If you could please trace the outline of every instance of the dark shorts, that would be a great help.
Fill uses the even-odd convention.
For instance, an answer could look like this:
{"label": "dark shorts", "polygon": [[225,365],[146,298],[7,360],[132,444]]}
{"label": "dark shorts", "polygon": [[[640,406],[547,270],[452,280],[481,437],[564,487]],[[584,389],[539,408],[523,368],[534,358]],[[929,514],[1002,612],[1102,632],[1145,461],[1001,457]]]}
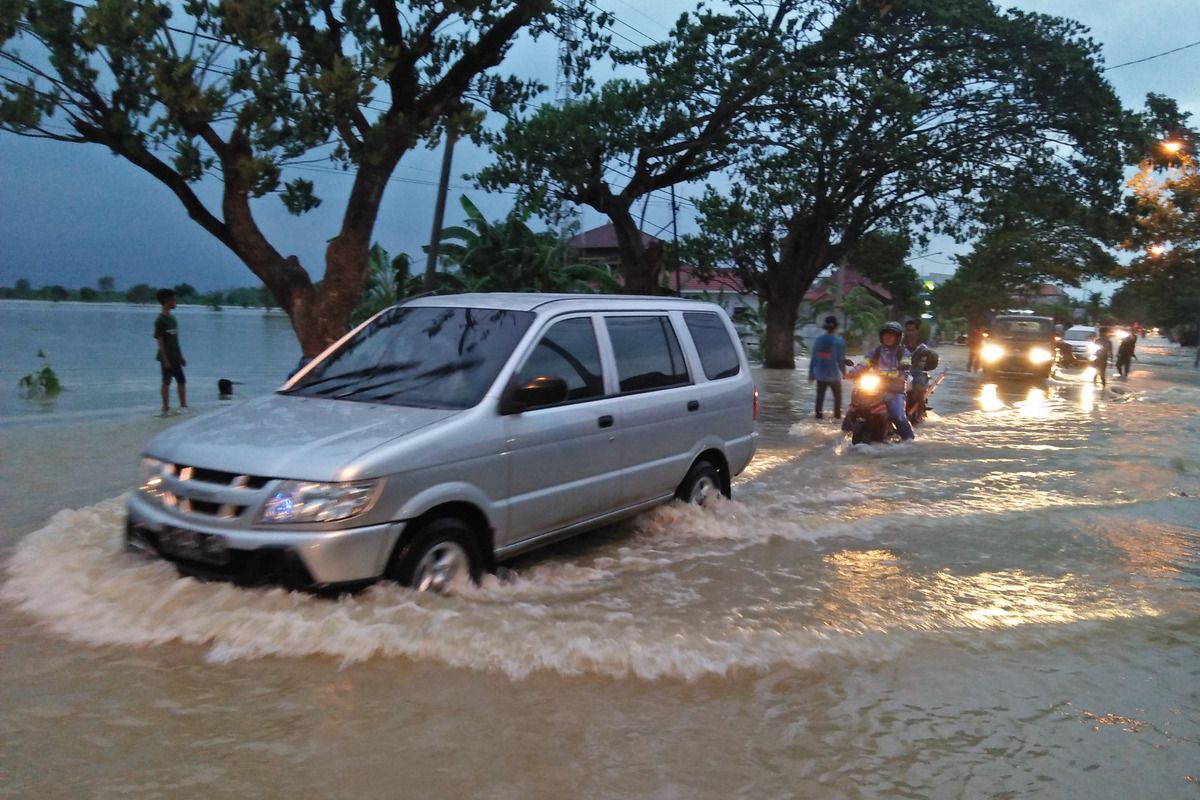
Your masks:
{"label": "dark shorts", "polygon": [[172,377],[180,384],[186,384],[186,379],[183,372],[182,365],[177,362],[170,366],[160,362],[160,366],[162,379],[162,385],[166,386],[170,384]]}

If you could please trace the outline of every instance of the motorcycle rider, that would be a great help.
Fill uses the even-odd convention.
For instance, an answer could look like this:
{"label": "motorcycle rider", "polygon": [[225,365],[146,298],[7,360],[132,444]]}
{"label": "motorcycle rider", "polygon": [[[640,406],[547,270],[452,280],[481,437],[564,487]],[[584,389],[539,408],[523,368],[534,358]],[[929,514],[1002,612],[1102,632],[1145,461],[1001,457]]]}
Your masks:
{"label": "motorcycle rider", "polygon": [[[848,371],[847,377],[852,377],[871,368],[885,381],[884,401],[888,411],[888,417],[895,426],[903,441],[914,439],[913,429],[905,413],[907,375],[911,369],[910,354],[902,342],[903,329],[899,322],[890,321],[883,324],[879,331],[880,343],[860,364]],[[844,431],[850,432],[852,428],[851,416],[847,414],[842,427]]]}
{"label": "motorcycle rider", "polygon": [[904,325],[904,342],[906,347],[910,352],[911,364],[910,374],[911,378],[911,386],[908,396],[908,408],[912,410],[919,409],[924,402],[930,379],[927,365],[930,349],[920,338],[920,322],[915,319],[908,319]]}

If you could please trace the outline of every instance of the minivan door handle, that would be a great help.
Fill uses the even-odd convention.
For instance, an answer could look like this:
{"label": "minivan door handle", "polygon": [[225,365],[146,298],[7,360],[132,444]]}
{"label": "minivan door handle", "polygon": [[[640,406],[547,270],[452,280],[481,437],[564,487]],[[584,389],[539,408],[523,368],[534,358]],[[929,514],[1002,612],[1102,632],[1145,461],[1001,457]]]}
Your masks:
{"label": "minivan door handle", "polygon": [[699,401],[695,400],[692,400],[687,402],[687,411],[695,411],[699,409],[700,405]]}
{"label": "minivan door handle", "polygon": [[603,415],[598,418],[598,424],[600,428],[607,428],[612,427],[615,418],[611,415]]}

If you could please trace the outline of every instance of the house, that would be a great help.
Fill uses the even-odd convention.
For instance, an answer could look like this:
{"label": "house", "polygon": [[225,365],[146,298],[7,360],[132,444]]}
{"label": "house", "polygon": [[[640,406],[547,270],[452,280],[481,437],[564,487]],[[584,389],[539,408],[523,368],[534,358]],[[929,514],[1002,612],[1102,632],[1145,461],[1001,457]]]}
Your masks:
{"label": "house", "polygon": [[[694,299],[703,299],[721,304],[732,317],[745,309],[756,310],[759,304],[757,296],[746,288],[734,269],[701,270],[691,265],[683,264],[678,271],[667,271],[663,275],[670,288],[682,296]],[[612,222],[580,233],[566,242],[574,251],[578,259],[583,262],[608,264],[615,267],[621,261],[615,231]],[[661,239],[641,231],[642,246],[649,247],[664,243]]]}

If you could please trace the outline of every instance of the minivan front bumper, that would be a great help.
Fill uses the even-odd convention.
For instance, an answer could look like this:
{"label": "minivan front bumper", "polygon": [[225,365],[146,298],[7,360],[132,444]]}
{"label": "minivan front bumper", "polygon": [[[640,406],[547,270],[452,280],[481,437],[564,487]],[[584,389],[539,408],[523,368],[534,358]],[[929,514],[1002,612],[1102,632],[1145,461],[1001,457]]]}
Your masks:
{"label": "minivan front bumper", "polygon": [[205,523],[170,511],[136,493],[127,499],[126,544],[132,549],[141,550],[173,562],[182,573],[206,579],[231,581],[242,585],[277,584],[297,589],[328,590],[366,585],[382,575],[393,547],[405,526],[402,522],[331,531],[272,530],[268,528],[240,529]]}

